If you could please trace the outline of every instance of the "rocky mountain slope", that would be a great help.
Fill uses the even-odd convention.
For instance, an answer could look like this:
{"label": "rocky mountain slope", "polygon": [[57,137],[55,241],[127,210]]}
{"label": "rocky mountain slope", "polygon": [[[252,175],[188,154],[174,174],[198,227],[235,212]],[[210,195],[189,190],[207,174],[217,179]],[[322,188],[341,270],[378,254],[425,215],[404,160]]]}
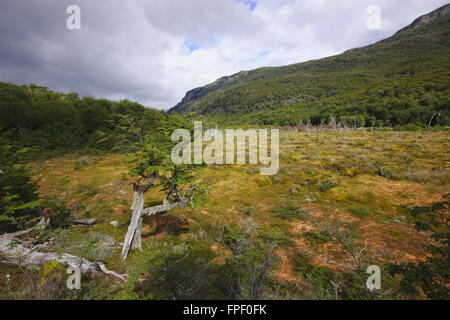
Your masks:
{"label": "rocky mountain slope", "polygon": [[[391,37],[369,46],[350,50],[336,56],[280,67],[267,67],[249,71],[243,71],[232,76],[224,77],[209,85],[189,91],[181,102],[168,112],[192,113],[210,116],[221,115],[229,117],[270,110],[279,110],[285,108],[298,108],[307,104],[326,104],[325,99],[351,94],[358,95],[361,90],[372,90],[376,88],[387,88],[398,87],[400,81],[414,82],[419,81],[421,89],[447,95],[435,82],[448,84],[448,72],[450,64],[449,19],[450,3],[415,20],[412,24],[401,30]],[[421,105],[421,101],[411,93],[405,91],[406,85],[399,89],[403,95],[408,96],[408,101],[402,99],[401,94],[395,94],[402,104],[409,103]],[[390,120],[394,123],[401,123],[402,121],[387,118],[367,110],[362,112],[368,119],[372,117],[384,121]],[[444,104],[442,101],[425,106],[429,112],[440,110]],[[340,114],[335,107],[331,106],[326,111]],[[419,121],[424,122],[428,114]],[[348,115],[349,111],[342,114]]]}

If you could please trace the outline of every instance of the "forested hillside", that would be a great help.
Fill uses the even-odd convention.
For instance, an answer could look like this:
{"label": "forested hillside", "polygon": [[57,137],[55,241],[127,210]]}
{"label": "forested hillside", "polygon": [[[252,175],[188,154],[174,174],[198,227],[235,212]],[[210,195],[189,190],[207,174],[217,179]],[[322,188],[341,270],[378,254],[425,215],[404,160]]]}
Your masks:
{"label": "forested hillside", "polygon": [[[331,116],[339,118],[358,116],[358,124],[364,126],[398,125],[413,124],[428,125],[434,113],[440,114],[439,124],[448,126],[450,119],[448,115],[450,100],[449,90],[450,44],[450,17],[448,13],[450,5],[446,5],[416,20],[409,26],[387,39],[366,47],[349,50],[337,56],[276,68],[263,68],[239,73],[230,77],[225,77],[206,87],[195,89],[188,93],[181,103],[169,112],[194,113],[198,115],[213,116],[222,122],[280,125],[295,125],[301,121],[316,124],[329,121]],[[435,116],[431,124],[437,124],[438,120]]]}
{"label": "forested hillside", "polygon": [[58,154],[70,152],[108,151],[127,152],[127,140],[123,128],[125,124],[132,126],[139,132],[144,132],[156,142],[167,141],[166,131],[180,126],[181,118],[167,115],[163,111],[147,108],[137,103],[126,100],[115,102],[104,99],[95,99],[91,97],[79,98],[78,94],[74,93],[64,94],[51,91],[46,88],[34,85],[26,86],[20,86],[9,83],[0,83],[0,138],[9,140],[22,147],[33,147],[38,154]]}

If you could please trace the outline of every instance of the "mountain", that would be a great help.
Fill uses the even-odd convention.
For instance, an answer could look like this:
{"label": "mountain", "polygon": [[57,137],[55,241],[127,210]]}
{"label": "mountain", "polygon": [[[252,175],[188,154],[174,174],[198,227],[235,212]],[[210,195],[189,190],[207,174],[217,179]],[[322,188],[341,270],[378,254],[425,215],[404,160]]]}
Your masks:
{"label": "mountain", "polygon": [[222,78],[209,85],[189,91],[180,103],[168,112],[193,113],[235,122],[283,125],[296,123],[301,120],[319,123],[332,115],[342,117],[357,115],[364,119],[365,124],[380,122],[387,124],[427,123],[434,112],[442,112],[441,124],[448,122],[449,99],[450,35],[450,3],[415,20],[412,24],[402,29],[391,37],[369,46],[349,50],[339,55],[317,60],[280,67],[268,67],[242,72]]}
{"label": "mountain", "polygon": [[397,32],[397,34],[406,30],[416,28],[427,24],[443,16],[447,15],[450,11],[450,4],[447,4],[435,10],[416,19],[408,26],[404,28]]}

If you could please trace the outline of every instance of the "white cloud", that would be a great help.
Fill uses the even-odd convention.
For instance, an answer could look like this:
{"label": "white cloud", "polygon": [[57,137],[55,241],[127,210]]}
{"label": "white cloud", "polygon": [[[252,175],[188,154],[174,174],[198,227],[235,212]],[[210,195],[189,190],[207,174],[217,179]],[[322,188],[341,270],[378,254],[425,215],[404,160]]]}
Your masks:
{"label": "white cloud", "polygon": [[[180,101],[186,91],[211,82],[222,76],[263,66],[277,66],[329,56],[357,46],[367,45],[391,35],[417,17],[443,5],[446,1],[434,0],[389,1],[385,0],[258,0],[255,8],[243,1],[229,0],[133,0],[126,1],[113,0],[105,1],[79,0],[78,4],[82,11],[82,30],[70,31],[65,28],[66,8],[72,2],[65,0],[45,0],[30,2],[25,0],[1,1],[0,8],[0,81],[6,81],[47,85],[52,89],[117,99],[126,98],[138,101],[148,106],[169,108]],[[367,30],[366,25],[366,8],[373,4],[381,7],[382,21],[381,30]],[[186,42],[199,47],[196,51],[187,49]]]}

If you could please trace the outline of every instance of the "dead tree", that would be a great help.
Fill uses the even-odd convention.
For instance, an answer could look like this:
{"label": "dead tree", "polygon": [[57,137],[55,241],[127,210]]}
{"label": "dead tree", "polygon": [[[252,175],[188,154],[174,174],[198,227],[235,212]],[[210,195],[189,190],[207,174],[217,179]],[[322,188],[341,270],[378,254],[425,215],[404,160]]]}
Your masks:
{"label": "dead tree", "polygon": [[160,205],[144,209],[144,194],[150,187],[154,185],[156,178],[148,179],[146,185],[140,182],[144,179],[139,179],[138,182],[133,184],[134,194],[134,200],[131,209],[132,216],[124,242],[122,250],[121,257],[124,261],[127,257],[130,249],[138,250],[142,250],[142,244],[141,240],[143,217],[153,215],[171,210],[177,207],[181,208],[185,208],[192,202],[195,192],[198,188],[191,185],[187,188],[184,186],[178,186],[178,184],[173,182],[175,178],[181,171],[178,166],[174,166],[171,177],[167,179],[165,186],[166,193],[164,201],[162,205]]}
{"label": "dead tree", "polygon": [[434,113],[431,118],[428,125],[429,125],[430,128],[432,124],[434,118],[436,117],[436,122],[437,126],[439,126],[439,122],[441,114],[441,112],[437,113]]}
{"label": "dead tree", "polygon": [[[129,225],[122,249],[121,257],[124,261],[129,254],[130,249],[142,250],[141,238],[143,219],[144,216],[168,211],[176,207],[184,208],[192,201],[196,187],[185,188],[184,184],[189,181],[183,175],[186,171],[177,166],[173,166],[168,163],[167,155],[161,151],[161,147],[152,144],[150,135],[145,132],[138,124],[136,120],[129,116],[123,116],[119,119],[119,123],[115,125],[123,130],[123,138],[128,141],[131,148],[135,151],[134,160],[135,165],[130,172],[132,176],[138,177],[138,180],[133,184],[134,198],[131,208],[132,217]],[[144,194],[158,182],[167,194],[162,205],[144,209]],[[165,178],[167,171],[160,173],[164,168],[169,170],[171,178]]]}

